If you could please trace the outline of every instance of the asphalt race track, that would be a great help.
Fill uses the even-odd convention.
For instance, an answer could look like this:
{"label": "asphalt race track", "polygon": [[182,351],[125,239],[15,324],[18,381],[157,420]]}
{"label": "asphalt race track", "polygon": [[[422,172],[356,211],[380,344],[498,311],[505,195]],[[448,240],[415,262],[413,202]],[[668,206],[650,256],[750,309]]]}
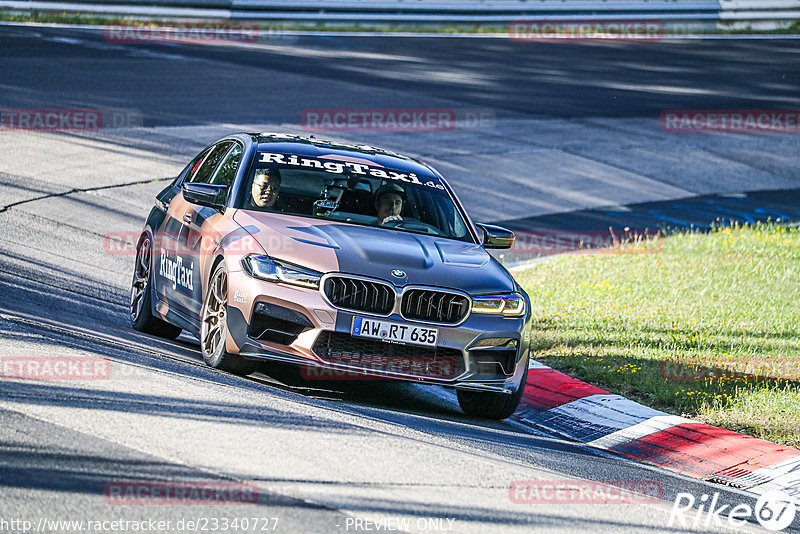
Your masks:
{"label": "asphalt race track", "polygon": [[[173,343],[139,334],[128,326],[127,303],[134,251],[111,245],[107,236],[139,231],[157,193],[199,149],[228,132],[246,130],[303,132],[302,111],[317,108],[442,108],[480,113],[492,120],[479,127],[467,123],[447,132],[331,132],[325,137],[369,143],[427,158],[448,177],[477,221],[518,221],[541,217],[557,228],[559,214],[607,207],[800,188],[797,134],[670,134],[659,129],[659,114],[666,109],[791,109],[800,107],[800,41],[683,41],[656,43],[516,43],[501,39],[300,36],[244,45],[121,44],[107,42],[98,30],[1,25],[0,34],[0,109],[92,108],[136,118],[135,123],[89,132],[0,131],[0,356],[90,356],[111,360],[111,376],[101,380],[42,382],[0,378],[0,532],[127,532],[118,525],[95,529],[87,522],[159,520],[163,532],[357,532],[387,525],[412,532],[627,532],[765,531],[755,524],[733,529],[668,522],[677,493],[719,494],[719,504],[755,503],[743,493],[650,468],[506,422],[488,422],[463,416],[450,390],[376,382],[300,382],[287,370],[273,365],[245,380],[205,367],[195,339],[184,335]],[[662,500],[643,504],[535,504],[514,502],[509,490],[513,481],[637,481],[660,484]],[[115,484],[163,482],[244,486],[255,496],[246,502],[123,505],[109,496]],[[52,521],[84,521],[81,525],[55,525]],[[221,526],[238,519],[238,530]]]}

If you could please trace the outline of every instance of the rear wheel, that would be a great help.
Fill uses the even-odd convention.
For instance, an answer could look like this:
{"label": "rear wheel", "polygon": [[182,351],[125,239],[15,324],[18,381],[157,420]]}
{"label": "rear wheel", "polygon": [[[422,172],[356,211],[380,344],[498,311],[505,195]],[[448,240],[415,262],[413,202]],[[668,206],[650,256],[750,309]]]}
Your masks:
{"label": "rear wheel", "polygon": [[527,361],[524,361],[525,367],[521,382],[516,392],[509,394],[490,392],[485,392],[462,390],[457,390],[457,396],[459,404],[462,409],[467,415],[484,418],[493,419],[504,419],[510,417],[516,410],[521,400],[527,382],[528,366]]}
{"label": "rear wheel", "polygon": [[201,336],[200,334],[202,356],[206,364],[214,368],[242,376],[253,373],[258,367],[257,362],[246,360],[238,355],[228,353],[226,349],[227,327],[227,297],[228,289],[227,272],[223,261],[214,270],[207,292],[202,312]]}
{"label": "rear wheel", "polygon": [[136,261],[132,283],[129,313],[132,326],[135,330],[169,339],[176,339],[180,334],[182,329],[152,315],[151,271],[152,241],[148,234],[141,241],[137,248]]}

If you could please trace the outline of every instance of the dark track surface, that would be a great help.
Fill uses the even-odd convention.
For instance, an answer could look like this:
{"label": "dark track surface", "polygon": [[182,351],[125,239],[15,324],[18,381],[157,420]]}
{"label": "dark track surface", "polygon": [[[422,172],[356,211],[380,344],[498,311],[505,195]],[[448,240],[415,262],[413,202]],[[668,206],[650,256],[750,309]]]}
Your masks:
{"label": "dark track surface", "polygon": [[[657,117],[662,110],[676,108],[790,108],[800,106],[800,40],[755,41],[734,40],[586,43],[545,43],[515,42],[508,39],[354,37],[300,36],[294,44],[250,49],[189,45],[107,43],[98,31],[1,28],[0,33],[0,70],[3,74],[3,105],[9,107],[38,100],[43,104],[134,107],[144,112],[146,125],[181,125],[208,122],[249,122],[255,117],[268,122],[297,122],[303,109],[311,107],[416,107],[438,100],[454,102],[465,107],[486,107],[502,114],[559,117]],[[202,67],[187,61],[172,61],[169,67],[147,55],[148,51],[213,62]],[[338,91],[339,84],[391,90],[392,94],[373,98],[361,91]],[[298,85],[291,75],[309,76],[315,81]],[[71,46],[66,37],[87,40],[88,46]],[[32,33],[41,33],[46,39],[32,38]]]}

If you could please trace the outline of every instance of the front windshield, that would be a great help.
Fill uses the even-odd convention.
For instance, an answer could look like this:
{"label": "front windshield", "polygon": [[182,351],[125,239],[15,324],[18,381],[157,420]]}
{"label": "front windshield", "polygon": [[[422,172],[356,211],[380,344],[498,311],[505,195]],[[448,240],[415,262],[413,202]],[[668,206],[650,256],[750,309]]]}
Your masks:
{"label": "front windshield", "polygon": [[385,168],[366,160],[355,161],[337,156],[315,158],[266,153],[260,153],[258,163],[246,182],[244,209],[274,212],[436,236],[465,241],[472,241],[462,216],[439,178],[429,175],[422,175]]}

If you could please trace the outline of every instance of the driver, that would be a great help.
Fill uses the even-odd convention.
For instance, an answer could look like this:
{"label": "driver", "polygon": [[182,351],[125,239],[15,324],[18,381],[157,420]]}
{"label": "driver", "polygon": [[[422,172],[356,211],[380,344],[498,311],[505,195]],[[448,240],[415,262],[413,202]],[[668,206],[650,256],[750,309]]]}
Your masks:
{"label": "driver", "polygon": [[403,219],[400,215],[405,197],[405,191],[401,186],[395,183],[388,183],[378,188],[375,194],[375,207],[377,216],[379,220],[379,224],[384,224],[390,221]]}
{"label": "driver", "polygon": [[252,201],[255,206],[262,208],[274,208],[277,201],[281,183],[281,178],[277,169],[258,169],[255,174],[251,190]]}

